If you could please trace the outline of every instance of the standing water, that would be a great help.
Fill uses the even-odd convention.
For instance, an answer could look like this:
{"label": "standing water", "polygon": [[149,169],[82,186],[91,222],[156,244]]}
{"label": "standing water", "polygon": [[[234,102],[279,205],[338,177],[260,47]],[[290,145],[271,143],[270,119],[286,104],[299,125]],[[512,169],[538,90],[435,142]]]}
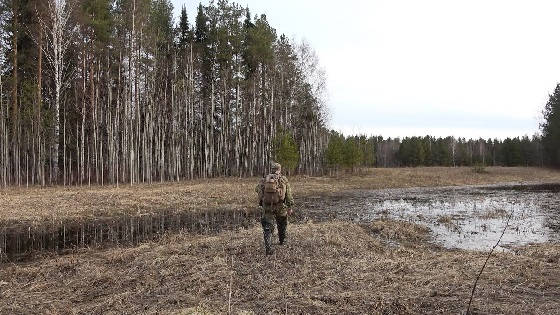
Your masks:
{"label": "standing water", "polygon": [[405,221],[424,225],[431,229],[435,242],[447,248],[486,250],[493,246],[499,238],[510,216],[509,224],[500,243],[500,247],[504,250],[515,246],[552,241],[560,241],[560,184],[541,184],[535,185],[478,186],[460,187],[393,189],[370,191],[356,191],[340,196],[327,197],[324,205],[310,211],[312,216],[321,218],[325,217],[366,222],[384,218]]}

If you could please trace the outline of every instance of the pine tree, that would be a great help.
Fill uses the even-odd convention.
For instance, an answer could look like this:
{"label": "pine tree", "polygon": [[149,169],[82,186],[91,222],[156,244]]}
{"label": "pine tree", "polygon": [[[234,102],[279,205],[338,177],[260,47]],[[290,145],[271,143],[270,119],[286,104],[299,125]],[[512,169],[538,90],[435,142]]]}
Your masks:
{"label": "pine tree", "polygon": [[179,21],[178,32],[178,44],[181,50],[182,49],[186,49],[187,45],[192,41],[192,36],[189,24],[187,12],[185,6],[183,6],[181,10]]}
{"label": "pine tree", "polygon": [[332,131],[329,137],[329,142],[325,154],[327,165],[329,169],[338,172],[339,168],[343,165],[344,161],[344,145],[345,141],[344,137],[336,132]]}
{"label": "pine tree", "polygon": [[284,169],[288,171],[288,175],[289,174],[294,171],[297,166],[299,162],[299,150],[294,140],[292,135],[288,132],[282,132],[277,135],[275,140],[274,149],[274,159],[283,166]]}
{"label": "pine tree", "polygon": [[344,144],[343,157],[343,164],[353,172],[354,172],[355,168],[361,164],[363,160],[363,153],[360,149],[357,142],[356,138],[352,137],[347,138]]}
{"label": "pine tree", "polygon": [[560,167],[560,84],[558,84],[555,89],[554,93],[550,96],[543,112],[544,121],[541,125],[542,133],[542,139],[546,160],[549,165],[556,167]]}

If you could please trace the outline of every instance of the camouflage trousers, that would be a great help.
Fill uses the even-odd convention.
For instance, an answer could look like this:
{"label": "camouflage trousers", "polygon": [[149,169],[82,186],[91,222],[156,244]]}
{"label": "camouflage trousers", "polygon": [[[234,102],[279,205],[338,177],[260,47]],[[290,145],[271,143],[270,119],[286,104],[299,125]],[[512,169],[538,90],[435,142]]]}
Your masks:
{"label": "camouflage trousers", "polygon": [[282,246],[285,243],[288,220],[287,215],[283,206],[282,209],[264,208],[261,219],[261,223],[263,230],[264,243],[265,247],[266,254],[272,254],[272,236],[275,230],[275,224],[279,232],[278,233],[279,242]]}

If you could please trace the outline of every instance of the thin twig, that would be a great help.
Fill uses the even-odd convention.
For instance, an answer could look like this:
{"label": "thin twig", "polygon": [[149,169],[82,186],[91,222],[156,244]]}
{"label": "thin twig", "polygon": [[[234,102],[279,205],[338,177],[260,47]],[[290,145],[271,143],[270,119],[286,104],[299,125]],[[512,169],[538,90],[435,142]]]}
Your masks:
{"label": "thin twig", "polygon": [[506,230],[509,225],[510,220],[513,215],[514,211],[513,206],[512,209],[505,226],[502,232],[500,237],[496,243],[488,254],[486,259],[474,283],[471,294],[468,306],[466,313],[467,315],[470,314],[470,310],[472,302],[476,288],[478,281],[488,261],[496,247],[498,246]]}
{"label": "thin twig", "polygon": [[232,314],[231,309],[232,290],[233,280],[233,256],[231,256],[231,270],[232,268],[230,275],[229,293],[228,300],[228,314]]}

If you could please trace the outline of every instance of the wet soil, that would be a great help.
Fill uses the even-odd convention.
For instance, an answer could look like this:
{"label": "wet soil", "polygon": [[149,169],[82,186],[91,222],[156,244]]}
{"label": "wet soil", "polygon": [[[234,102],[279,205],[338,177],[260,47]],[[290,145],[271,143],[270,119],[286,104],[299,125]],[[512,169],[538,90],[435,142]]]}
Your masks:
{"label": "wet soil", "polygon": [[538,184],[508,184],[477,186],[367,190],[354,190],[336,194],[313,197],[302,201],[302,206],[308,219],[315,221],[344,220],[365,223],[380,219],[393,219],[421,224],[429,228],[432,232],[433,241],[437,244],[449,248],[480,250],[486,250],[495,245],[505,227],[505,232],[498,249],[506,252],[522,245],[560,241],[560,183],[540,183]]}

